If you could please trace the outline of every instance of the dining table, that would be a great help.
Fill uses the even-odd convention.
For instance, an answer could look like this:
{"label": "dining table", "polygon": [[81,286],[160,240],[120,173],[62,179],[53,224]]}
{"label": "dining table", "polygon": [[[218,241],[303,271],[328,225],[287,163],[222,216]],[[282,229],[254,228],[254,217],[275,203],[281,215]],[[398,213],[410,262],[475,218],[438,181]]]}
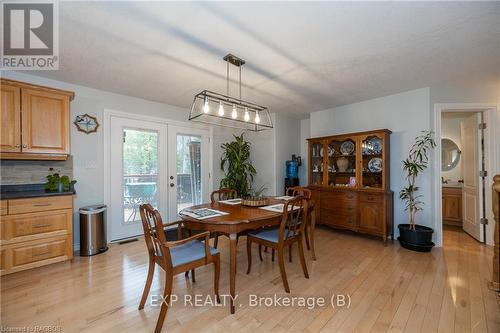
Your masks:
{"label": "dining table", "polygon": [[[230,263],[229,277],[230,287],[230,308],[231,314],[235,313],[236,278],[237,262],[237,243],[238,235],[246,232],[259,229],[263,227],[279,225],[282,219],[283,213],[279,212],[262,209],[261,207],[253,207],[240,204],[229,204],[221,202],[215,202],[188,207],[192,210],[195,209],[208,208],[223,212],[228,214],[200,220],[190,216],[182,215],[181,216],[187,230],[197,230],[215,232],[228,235],[230,247],[229,251]],[[283,203],[286,201],[274,198],[270,198],[268,205]]]}

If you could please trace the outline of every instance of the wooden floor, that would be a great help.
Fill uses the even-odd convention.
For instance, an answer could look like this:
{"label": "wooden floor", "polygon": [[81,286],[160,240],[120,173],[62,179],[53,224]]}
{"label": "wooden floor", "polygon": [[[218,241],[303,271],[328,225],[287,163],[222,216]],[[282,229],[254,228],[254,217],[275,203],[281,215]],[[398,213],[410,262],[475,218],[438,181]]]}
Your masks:
{"label": "wooden floor", "polygon": [[[445,249],[435,249],[430,253],[416,253],[401,248],[397,242],[384,247],[380,240],[320,228],[317,232],[317,247],[318,261],[312,262],[307,252],[310,280],[303,277],[295,248],[294,262],[286,264],[292,296],[304,296],[327,297],[329,301],[332,294],[350,295],[350,307],[337,307],[325,306],[310,310],[298,307],[251,307],[248,303],[249,293],[264,296],[285,296],[277,263],[271,262],[270,254],[265,255],[264,262],[260,262],[255,250],[251,275],[246,275],[246,258],[244,237],[239,245],[237,288],[240,306],[235,315],[230,315],[228,307],[198,307],[184,306],[180,301],[170,308],[163,329],[170,332],[355,332],[471,332],[500,332],[500,312],[495,293],[489,290],[486,283],[490,276],[492,249],[480,245],[464,233],[454,230],[445,230]],[[142,312],[137,309],[147,272],[146,245],[141,241],[111,246],[109,252],[90,258],[75,258],[72,263],[63,263],[6,276],[1,278],[1,328],[41,325],[53,325],[61,327],[64,332],[152,332],[160,309],[147,304]],[[174,285],[174,293],[179,296],[200,294],[204,297],[212,294],[213,268],[207,267],[197,271],[197,282],[193,284],[182,275],[177,276]],[[220,241],[222,253],[221,294],[228,294],[228,267],[227,238]],[[157,271],[151,294],[160,294],[163,281],[163,274]]]}

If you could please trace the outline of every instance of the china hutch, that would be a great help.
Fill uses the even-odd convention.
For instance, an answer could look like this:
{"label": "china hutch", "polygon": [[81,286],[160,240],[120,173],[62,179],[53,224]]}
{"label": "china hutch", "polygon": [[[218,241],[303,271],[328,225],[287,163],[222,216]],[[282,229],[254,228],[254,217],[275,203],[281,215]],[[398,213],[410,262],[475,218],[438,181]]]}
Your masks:
{"label": "china hutch", "polygon": [[379,236],[386,242],[388,235],[393,239],[393,193],[390,189],[390,131],[386,129],[314,138],[308,139],[309,154],[308,163],[308,182],[314,199],[319,210],[319,223],[336,228],[346,229],[361,233]]}

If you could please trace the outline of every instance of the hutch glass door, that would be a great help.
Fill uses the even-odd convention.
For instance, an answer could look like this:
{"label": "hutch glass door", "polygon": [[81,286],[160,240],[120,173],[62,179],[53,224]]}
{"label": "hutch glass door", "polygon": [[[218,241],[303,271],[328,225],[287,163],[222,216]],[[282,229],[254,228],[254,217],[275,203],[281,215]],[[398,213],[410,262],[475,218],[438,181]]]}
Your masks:
{"label": "hutch glass door", "polygon": [[384,167],[383,163],[384,145],[384,136],[372,134],[361,138],[362,160],[362,181],[361,188],[373,188],[382,189],[384,185],[383,180]]}
{"label": "hutch glass door", "polygon": [[328,185],[340,187],[357,187],[356,170],[357,142],[356,137],[344,137],[342,138],[335,138],[328,141]]}
{"label": "hutch glass door", "polygon": [[322,141],[315,141],[310,144],[310,153],[309,151],[310,159],[310,185],[324,185],[324,164],[323,162],[325,153],[323,143]]}

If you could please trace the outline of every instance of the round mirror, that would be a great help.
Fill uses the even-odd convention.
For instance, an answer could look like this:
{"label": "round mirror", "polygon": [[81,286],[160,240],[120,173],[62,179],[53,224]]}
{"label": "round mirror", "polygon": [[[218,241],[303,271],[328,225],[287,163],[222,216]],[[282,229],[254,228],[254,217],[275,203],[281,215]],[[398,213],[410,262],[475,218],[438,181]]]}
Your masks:
{"label": "round mirror", "polygon": [[460,158],[461,152],[459,148],[455,142],[449,139],[444,138],[441,140],[442,160],[442,171],[449,171],[453,169],[458,165]]}

